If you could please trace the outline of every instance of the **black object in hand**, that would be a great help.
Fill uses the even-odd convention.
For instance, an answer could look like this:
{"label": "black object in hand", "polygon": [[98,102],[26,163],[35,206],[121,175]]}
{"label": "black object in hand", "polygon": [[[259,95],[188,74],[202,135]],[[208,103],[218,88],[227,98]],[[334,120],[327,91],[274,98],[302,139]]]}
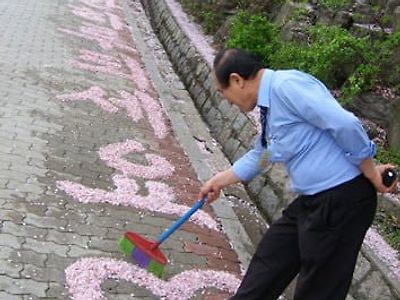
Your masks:
{"label": "black object in hand", "polygon": [[388,169],[386,169],[382,175],[383,180],[383,184],[388,187],[390,187],[396,179],[397,177],[396,171],[394,169],[390,168]]}

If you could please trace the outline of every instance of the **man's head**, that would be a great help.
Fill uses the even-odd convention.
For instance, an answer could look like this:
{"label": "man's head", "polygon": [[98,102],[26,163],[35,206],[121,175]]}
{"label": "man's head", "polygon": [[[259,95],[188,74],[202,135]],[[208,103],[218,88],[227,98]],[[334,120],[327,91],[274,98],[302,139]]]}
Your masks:
{"label": "man's head", "polygon": [[229,102],[239,107],[242,111],[247,112],[252,110],[256,105],[259,82],[263,71],[263,66],[260,60],[254,56],[240,49],[232,48],[230,49],[223,49],[217,54],[214,60],[214,69],[215,83],[217,88]]}

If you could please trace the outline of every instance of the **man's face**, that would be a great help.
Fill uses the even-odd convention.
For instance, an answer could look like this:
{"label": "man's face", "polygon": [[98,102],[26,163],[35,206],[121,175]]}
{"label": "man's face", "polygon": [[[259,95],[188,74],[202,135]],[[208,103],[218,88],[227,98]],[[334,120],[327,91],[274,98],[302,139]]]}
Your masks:
{"label": "man's face", "polygon": [[240,110],[244,112],[248,112],[254,109],[255,105],[255,101],[251,100],[247,82],[243,78],[238,75],[230,76],[230,83],[228,87],[224,88],[219,84],[218,80],[214,76],[215,85],[218,91],[226,98],[228,102],[239,107]]}

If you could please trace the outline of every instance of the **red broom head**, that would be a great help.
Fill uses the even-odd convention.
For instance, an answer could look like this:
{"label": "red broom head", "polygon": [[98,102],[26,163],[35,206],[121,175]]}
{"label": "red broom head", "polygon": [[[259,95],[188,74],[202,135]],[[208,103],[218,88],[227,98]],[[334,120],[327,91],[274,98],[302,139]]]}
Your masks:
{"label": "red broom head", "polygon": [[139,235],[133,232],[126,232],[124,235],[126,239],[128,239],[134,246],[132,257],[140,266],[146,268],[151,260],[152,260],[164,266],[167,262],[167,259],[158,247],[157,243],[153,241],[149,241],[145,239]]}

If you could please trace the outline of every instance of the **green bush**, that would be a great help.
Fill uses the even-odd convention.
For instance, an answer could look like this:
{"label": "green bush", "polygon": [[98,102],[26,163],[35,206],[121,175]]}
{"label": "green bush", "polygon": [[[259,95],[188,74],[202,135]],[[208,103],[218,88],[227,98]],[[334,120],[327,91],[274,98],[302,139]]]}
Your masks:
{"label": "green bush", "polygon": [[378,147],[376,158],[379,162],[384,164],[389,163],[394,164],[398,166],[400,166],[400,151],[397,151],[399,150],[388,148],[390,149],[385,149],[382,147]]}
{"label": "green bush", "polygon": [[343,7],[351,4],[353,2],[350,0],[319,0],[318,3],[324,7],[328,8],[332,10],[336,10]]}
{"label": "green bush", "polygon": [[353,36],[345,30],[337,26],[326,26],[318,25],[309,30],[311,41],[310,46],[297,43],[292,43],[289,48],[275,53],[271,59],[273,67],[281,68],[285,68],[285,60],[288,67],[292,67],[297,68],[312,74],[324,82],[331,88],[340,88],[346,80],[363,61],[367,46],[367,41]]}
{"label": "green bush", "polygon": [[331,88],[337,88],[341,86],[363,60],[367,46],[367,42],[362,39],[353,37],[350,33],[340,27],[334,26],[329,27],[320,25],[310,29],[309,33],[312,41],[311,45],[305,45],[298,42],[284,43],[280,40],[277,28],[263,16],[259,15],[250,15],[247,13],[243,12],[235,16],[226,46],[242,48],[256,54],[263,59],[264,63],[273,68],[281,69],[296,68],[311,73],[323,81]]}
{"label": "green bush", "polygon": [[[383,40],[376,40],[367,47],[365,47],[366,51],[364,54],[365,58],[365,63],[360,64],[348,78],[346,83],[343,88],[343,94],[344,100],[349,99],[356,95],[370,90],[383,79],[382,75],[386,68],[393,64],[393,54],[396,48],[400,46],[400,32],[385,36]],[[394,69],[393,75],[389,79],[393,78],[394,82],[398,81],[396,70],[400,70],[397,65]],[[383,82],[384,85],[391,84],[391,82]]]}
{"label": "green bush", "polygon": [[351,102],[353,97],[365,91],[369,90],[377,83],[378,79],[378,75],[380,70],[378,65],[369,63],[370,64],[362,64],[357,67],[354,73],[349,76],[345,84],[342,88],[343,93],[340,100],[342,104],[346,104]]}
{"label": "green bush", "polygon": [[207,34],[215,33],[222,24],[224,20],[222,13],[214,3],[207,1],[201,1],[181,0],[181,3],[185,11],[192,15],[196,21],[202,25],[204,29]]}
{"label": "green bush", "polygon": [[217,14],[211,11],[202,11],[200,15],[200,22],[204,23],[203,24],[203,28],[204,28],[206,33],[208,34],[216,31],[217,30],[220,23],[220,19],[221,17]]}
{"label": "green bush", "polygon": [[270,56],[280,47],[280,42],[278,38],[278,31],[277,27],[267,20],[267,18],[261,15],[253,15],[247,12],[243,11],[235,15],[231,27],[229,37],[226,43],[226,47],[241,48],[250,52],[258,56],[267,64]]}
{"label": "green bush", "polygon": [[392,62],[395,51],[399,51],[400,43],[400,32],[383,36],[382,40],[370,40],[364,37],[355,37],[346,30],[338,26],[330,26],[318,25],[311,27],[306,33],[309,37],[309,43],[293,42],[284,42],[279,35],[279,29],[264,16],[243,11],[234,16],[228,40],[225,46],[241,48],[257,55],[262,59],[265,65],[274,69],[298,69],[312,74],[321,80],[331,89],[339,89],[343,92],[340,101],[344,104],[351,102],[355,95],[369,91],[378,83],[400,89],[399,80],[400,76],[391,70],[389,76],[383,76],[384,70],[390,70],[387,66],[396,69]]}
{"label": "green bush", "polygon": [[374,222],[378,230],[389,244],[398,251],[400,251],[400,221],[392,214],[390,212],[378,211],[376,214]]}

